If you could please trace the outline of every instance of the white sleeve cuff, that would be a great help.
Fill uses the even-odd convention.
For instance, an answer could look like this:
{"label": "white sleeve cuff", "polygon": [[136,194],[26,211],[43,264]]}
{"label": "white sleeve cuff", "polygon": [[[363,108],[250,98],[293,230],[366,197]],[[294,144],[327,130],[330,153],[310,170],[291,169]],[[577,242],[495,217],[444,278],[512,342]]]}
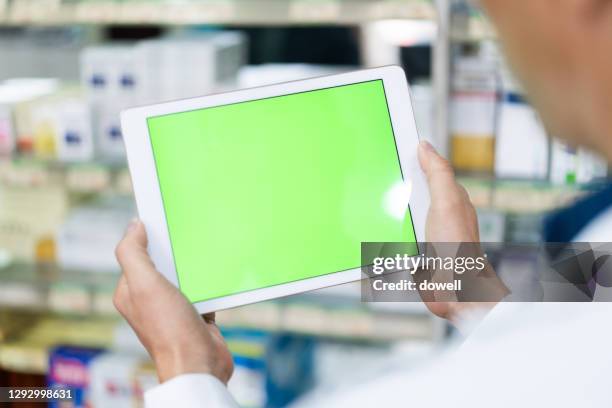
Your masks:
{"label": "white sleeve cuff", "polygon": [[214,376],[207,374],[186,374],[174,378],[147,391],[144,396],[146,408],[166,408],[170,407],[193,408],[199,408],[203,407],[212,408],[239,408],[238,404],[234,400],[224,384]]}

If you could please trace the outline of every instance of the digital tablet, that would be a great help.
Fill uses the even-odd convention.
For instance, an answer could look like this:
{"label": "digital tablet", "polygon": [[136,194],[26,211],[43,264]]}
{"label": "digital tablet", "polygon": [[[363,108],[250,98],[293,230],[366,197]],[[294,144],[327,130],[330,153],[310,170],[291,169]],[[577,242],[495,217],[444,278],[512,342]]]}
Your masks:
{"label": "digital tablet", "polygon": [[423,241],[429,193],[417,159],[418,137],[405,73],[398,67],[384,67],[130,109],[122,112],[121,119],[127,154],[139,216],[147,229],[150,255],[159,271],[183,292],[201,314],[361,279],[361,242]]}

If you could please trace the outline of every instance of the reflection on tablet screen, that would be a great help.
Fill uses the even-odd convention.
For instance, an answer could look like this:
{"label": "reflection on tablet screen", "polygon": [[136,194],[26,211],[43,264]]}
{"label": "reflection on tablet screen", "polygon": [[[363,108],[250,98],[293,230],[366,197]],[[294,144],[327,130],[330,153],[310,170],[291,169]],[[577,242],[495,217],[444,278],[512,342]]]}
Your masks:
{"label": "reflection on tablet screen", "polygon": [[149,118],[148,125],[180,288],[192,302],[201,301],[360,267],[360,245],[362,241],[380,242],[415,241],[415,234],[407,205],[410,189],[403,180],[382,79],[354,84]]}

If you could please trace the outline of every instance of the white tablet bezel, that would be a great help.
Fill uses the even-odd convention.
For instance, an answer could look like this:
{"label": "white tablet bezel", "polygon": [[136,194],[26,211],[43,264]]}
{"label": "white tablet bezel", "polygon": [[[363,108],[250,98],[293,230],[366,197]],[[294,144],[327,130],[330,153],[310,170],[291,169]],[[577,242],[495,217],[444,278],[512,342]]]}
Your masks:
{"label": "white tablet bezel", "polygon": [[[168,280],[178,287],[178,282],[164,209],[146,120],[150,117],[291,94],[375,80],[383,80],[397,148],[404,181],[412,188],[409,203],[417,242],[425,242],[425,225],[429,202],[429,193],[425,178],[418,163],[417,155],[418,135],[407,81],[403,70],[395,65],[255,88],[128,109],[121,113],[121,122],[129,167],[139,216],[147,229],[149,253],[156,267]],[[361,269],[350,270],[254,290],[200,302],[194,304],[199,313],[206,313],[336,285],[361,279]]]}

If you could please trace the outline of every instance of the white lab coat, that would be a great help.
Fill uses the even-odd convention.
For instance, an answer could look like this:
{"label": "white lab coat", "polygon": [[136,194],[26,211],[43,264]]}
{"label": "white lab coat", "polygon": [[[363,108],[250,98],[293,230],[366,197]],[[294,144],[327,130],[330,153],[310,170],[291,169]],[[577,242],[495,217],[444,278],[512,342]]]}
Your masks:
{"label": "white lab coat", "polygon": [[[424,365],[391,369],[384,373],[373,373],[372,378],[365,382],[360,381],[330,393],[316,393],[297,402],[294,406],[301,408],[338,407],[461,407],[478,408],[501,407],[612,407],[612,395],[610,391],[610,375],[612,371],[612,303],[500,303],[471,333],[461,345],[442,350],[436,358]],[[146,408],[184,407],[233,408],[238,406],[222,383],[214,377],[204,374],[190,374],[177,377],[154,388],[145,393]],[[612,209],[605,212],[585,227],[575,239],[580,242],[612,242]]]}

